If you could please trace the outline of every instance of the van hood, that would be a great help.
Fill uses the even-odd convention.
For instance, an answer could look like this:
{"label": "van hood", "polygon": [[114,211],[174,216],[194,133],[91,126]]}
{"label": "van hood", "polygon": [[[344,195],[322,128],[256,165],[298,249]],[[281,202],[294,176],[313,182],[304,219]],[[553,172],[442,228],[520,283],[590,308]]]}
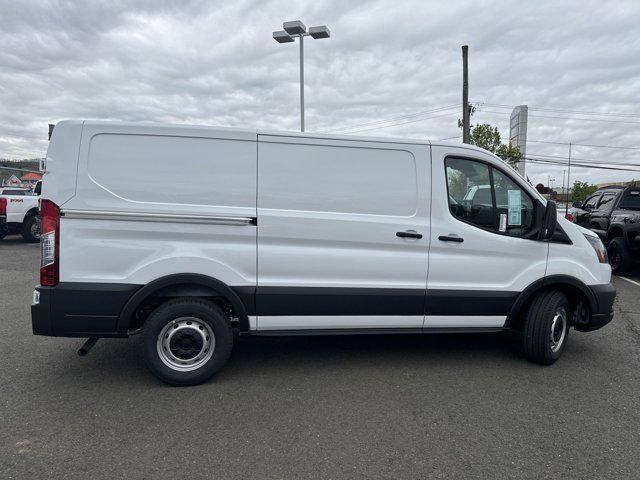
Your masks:
{"label": "van hood", "polygon": [[592,231],[579,225],[566,221],[569,223],[570,223],[576,227],[578,231],[585,235],[594,237],[599,238],[597,234],[596,234]]}
{"label": "van hood", "polygon": [[582,235],[594,236],[597,237],[597,234],[575,223],[571,222],[565,218],[563,214],[558,214],[558,223],[569,236],[575,243],[576,239],[575,236],[582,237]]}

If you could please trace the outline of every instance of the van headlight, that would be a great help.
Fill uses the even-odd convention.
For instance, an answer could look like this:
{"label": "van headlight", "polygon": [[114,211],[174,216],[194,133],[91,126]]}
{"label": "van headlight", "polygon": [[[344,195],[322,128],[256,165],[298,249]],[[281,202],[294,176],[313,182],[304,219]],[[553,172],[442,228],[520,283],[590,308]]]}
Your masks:
{"label": "van headlight", "polygon": [[602,242],[599,237],[591,235],[586,235],[585,233],[585,237],[593,248],[601,264],[602,263],[608,263],[607,252]]}

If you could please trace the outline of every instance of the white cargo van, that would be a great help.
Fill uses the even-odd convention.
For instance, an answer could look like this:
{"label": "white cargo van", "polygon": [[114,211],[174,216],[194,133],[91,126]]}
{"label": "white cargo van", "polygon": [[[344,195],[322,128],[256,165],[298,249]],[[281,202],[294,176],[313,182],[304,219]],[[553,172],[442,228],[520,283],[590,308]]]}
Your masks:
{"label": "white cargo van", "polygon": [[583,332],[597,329],[610,322],[615,294],[604,247],[596,235],[557,216],[553,202],[548,202],[500,159],[483,150],[466,145],[399,140],[197,127],[66,121],[56,125],[47,154],[41,205],[41,283],[34,292],[32,320],[34,334],[89,338],[81,352],[85,354],[98,338],[142,335],[145,361],[153,373],[170,384],[185,385],[204,381],[224,365],[232,350],[234,329],[249,335],[466,332],[513,330],[521,333],[525,356],[541,364],[552,364],[564,350],[570,327]]}

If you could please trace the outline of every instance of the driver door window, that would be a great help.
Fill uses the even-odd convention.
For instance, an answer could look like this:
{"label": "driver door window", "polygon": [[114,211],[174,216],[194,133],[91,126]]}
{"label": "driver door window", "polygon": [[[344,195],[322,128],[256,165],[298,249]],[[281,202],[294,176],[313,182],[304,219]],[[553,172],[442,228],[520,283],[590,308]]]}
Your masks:
{"label": "driver door window", "polygon": [[512,236],[524,237],[534,228],[534,206],[533,199],[507,175],[501,171],[487,164],[467,159],[449,158],[446,162],[446,169],[449,203],[449,207],[452,215],[461,220],[484,229]]}

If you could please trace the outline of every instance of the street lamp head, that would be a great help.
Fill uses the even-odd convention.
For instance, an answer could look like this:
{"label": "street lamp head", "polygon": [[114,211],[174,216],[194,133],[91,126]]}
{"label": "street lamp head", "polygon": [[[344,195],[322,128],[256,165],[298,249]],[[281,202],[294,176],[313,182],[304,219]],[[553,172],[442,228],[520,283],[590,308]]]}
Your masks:
{"label": "street lamp head", "polygon": [[294,42],[294,38],[289,35],[286,31],[275,31],[277,32],[273,32],[273,38],[279,43],[285,43]]}
{"label": "street lamp head", "polygon": [[306,33],[306,27],[300,20],[294,21],[284,22],[283,25],[284,30],[290,35],[301,35]]}
{"label": "street lamp head", "polygon": [[328,38],[330,37],[330,31],[328,27],[323,25],[324,26],[318,26],[310,27],[309,30],[309,35],[315,39],[319,39]]}

